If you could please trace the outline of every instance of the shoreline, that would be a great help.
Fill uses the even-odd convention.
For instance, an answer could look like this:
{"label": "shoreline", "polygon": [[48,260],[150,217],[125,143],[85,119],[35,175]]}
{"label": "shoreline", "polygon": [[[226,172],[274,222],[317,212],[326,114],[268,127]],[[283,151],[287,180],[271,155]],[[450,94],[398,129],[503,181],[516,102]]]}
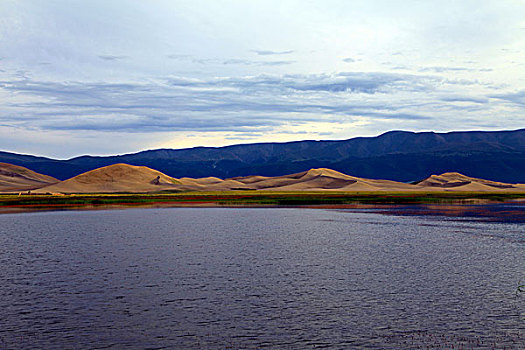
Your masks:
{"label": "shoreline", "polygon": [[77,210],[82,211],[139,208],[192,208],[287,208],[334,209],[395,209],[401,206],[419,205],[434,206],[452,206],[463,207],[501,203],[508,203],[525,204],[525,193],[491,192],[436,192],[424,193],[402,192],[266,192],[227,191],[223,192],[159,194],[79,194],[55,196],[41,195],[12,195],[0,194],[0,214],[52,211]]}

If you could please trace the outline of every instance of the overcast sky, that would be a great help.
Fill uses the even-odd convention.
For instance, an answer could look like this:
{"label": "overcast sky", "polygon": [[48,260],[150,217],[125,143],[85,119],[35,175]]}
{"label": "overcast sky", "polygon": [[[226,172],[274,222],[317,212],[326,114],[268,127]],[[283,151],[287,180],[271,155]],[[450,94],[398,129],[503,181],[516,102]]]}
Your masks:
{"label": "overcast sky", "polygon": [[83,154],[102,155],[124,153],[156,148],[172,148],[311,139],[345,139],[357,136],[374,136],[390,130],[430,131],[516,129],[525,127],[525,2],[521,0],[401,1],[333,1],[241,0],[237,1],[119,0],[62,1],[0,0],[0,150],[65,158]]}

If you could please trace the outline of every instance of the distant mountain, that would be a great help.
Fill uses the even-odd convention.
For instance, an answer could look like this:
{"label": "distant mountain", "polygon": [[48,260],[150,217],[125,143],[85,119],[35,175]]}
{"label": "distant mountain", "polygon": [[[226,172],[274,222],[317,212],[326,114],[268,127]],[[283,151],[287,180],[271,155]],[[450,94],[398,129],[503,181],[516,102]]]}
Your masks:
{"label": "distant mountain", "polygon": [[277,176],[305,171],[312,168],[328,168],[358,177],[374,179],[385,179],[406,182],[420,180],[434,174],[450,172],[460,172],[475,177],[510,183],[525,182],[525,129],[520,130],[487,132],[483,131],[451,132],[447,133],[392,131],[376,137],[361,137],[338,141],[302,141],[283,143],[266,143],[248,144],[220,147],[199,147],[188,149],[164,149],[144,151],[139,153],[104,157],[83,156],[65,160],[59,160],[4,152],[0,152],[0,161],[23,166],[64,180],[86,171],[113,164],[120,163],[151,167],[172,177],[213,177],[226,178],[254,175]]}
{"label": "distant mountain", "polygon": [[58,182],[58,180],[49,176],[40,174],[24,167],[14,165],[5,163],[0,163],[0,192],[12,192],[32,190]]}

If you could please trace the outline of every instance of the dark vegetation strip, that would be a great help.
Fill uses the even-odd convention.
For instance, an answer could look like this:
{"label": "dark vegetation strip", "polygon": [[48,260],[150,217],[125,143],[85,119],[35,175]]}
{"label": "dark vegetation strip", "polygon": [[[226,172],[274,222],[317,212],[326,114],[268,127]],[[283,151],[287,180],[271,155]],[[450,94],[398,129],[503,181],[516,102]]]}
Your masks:
{"label": "dark vegetation strip", "polygon": [[160,204],[171,205],[183,204],[188,205],[194,204],[235,205],[268,205],[291,206],[314,205],[363,204],[407,204],[430,203],[451,203],[471,200],[494,201],[502,201],[525,198],[525,193],[500,193],[462,192],[446,193],[442,192],[422,193],[393,192],[387,193],[359,193],[355,192],[341,193],[308,192],[300,193],[296,192],[282,193],[254,192],[246,193],[233,192],[165,194],[115,194],[79,195],[52,196],[46,195],[25,195],[21,196],[5,195],[0,195],[0,207],[11,207],[80,206],[137,205]]}

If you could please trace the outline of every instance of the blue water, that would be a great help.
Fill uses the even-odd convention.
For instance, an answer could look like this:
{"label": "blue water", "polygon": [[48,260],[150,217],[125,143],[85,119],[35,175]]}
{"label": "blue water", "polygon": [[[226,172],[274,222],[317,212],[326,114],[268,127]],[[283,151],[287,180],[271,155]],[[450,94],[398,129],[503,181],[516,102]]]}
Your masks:
{"label": "blue water", "polygon": [[520,279],[525,280],[525,225],[518,222],[490,222],[474,219],[463,220],[434,216],[403,216],[357,211],[305,209],[278,209],[172,208],[28,213],[0,215],[0,349],[181,348],[237,349],[254,348],[359,348],[382,349],[425,348],[512,349],[525,348],[525,296],[515,292]]}

